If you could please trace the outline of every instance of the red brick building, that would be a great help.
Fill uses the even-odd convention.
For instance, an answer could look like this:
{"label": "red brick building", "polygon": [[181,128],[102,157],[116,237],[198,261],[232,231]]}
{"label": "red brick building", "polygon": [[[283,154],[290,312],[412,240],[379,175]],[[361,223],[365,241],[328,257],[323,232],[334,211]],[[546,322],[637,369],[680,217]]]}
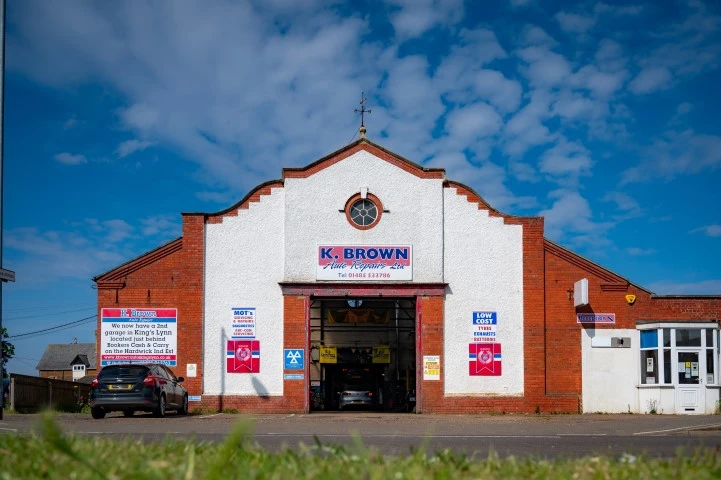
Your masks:
{"label": "red brick building", "polygon": [[470,188],[446,178],[443,169],[425,169],[363,138],[305,167],[284,169],[282,178],[259,185],[237,204],[216,213],[183,213],[183,236],[94,278],[98,288],[98,365],[127,361],[164,361],[184,380],[194,406],[257,412],[307,412],[318,408],[337,409],[350,388],[367,389],[378,408],[388,411],[413,408],[408,399],[415,395],[417,412],[628,412],[695,413],[714,412],[719,402],[719,329],[721,296],[659,296],[545,238],[543,217],[517,217],[500,213]]}

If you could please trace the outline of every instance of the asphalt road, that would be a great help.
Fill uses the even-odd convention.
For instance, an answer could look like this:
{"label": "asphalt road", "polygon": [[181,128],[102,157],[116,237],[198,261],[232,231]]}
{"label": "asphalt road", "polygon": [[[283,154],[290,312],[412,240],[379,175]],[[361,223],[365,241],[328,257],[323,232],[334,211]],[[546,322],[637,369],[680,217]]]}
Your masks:
{"label": "asphalt road", "polygon": [[[168,437],[216,442],[223,441],[236,425],[242,423],[252,430],[254,440],[262,447],[273,451],[288,448],[298,448],[300,444],[314,445],[316,438],[324,444],[346,445],[354,449],[360,440],[364,446],[375,448],[385,453],[399,455],[418,449],[431,453],[446,449],[483,459],[492,451],[502,456],[555,458],[595,455],[619,456],[624,454],[672,457],[679,451],[690,452],[696,448],[710,448],[721,453],[721,416],[617,415],[439,415],[383,414],[367,412],[345,412],[302,415],[233,415],[227,414],[178,416],[172,413],[162,419],[139,413],[129,419],[116,412],[101,420],[93,420],[89,414],[57,414],[56,419],[64,431],[84,435],[159,441]],[[40,415],[6,415],[0,423],[0,434],[26,434],[38,429]]]}

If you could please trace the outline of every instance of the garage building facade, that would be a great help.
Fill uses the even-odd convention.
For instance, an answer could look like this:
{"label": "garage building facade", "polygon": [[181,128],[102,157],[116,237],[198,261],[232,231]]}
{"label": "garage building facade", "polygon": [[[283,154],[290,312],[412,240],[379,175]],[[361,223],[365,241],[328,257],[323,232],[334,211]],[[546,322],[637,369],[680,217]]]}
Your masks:
{"label": "garage building facade", "polygon": [[[543,217],[515,217],[498,212],[470,188],[446,178],[444,170],[423,168],[363,138],[303,168],[285,168],[281,179],[261,184],[235,205],[218,213],[183,213],[183,236],[94,278],[98,288],[98,367],[115,362],[161,360],[186,379],[192,408],[235,409],[245,412],[307,412],[317,408],[336,409],[343,390],[359,384],[373,393],[379,406],[388,411],[409,408],[408,398],[414,394],[416,413],[536,412],[612,412],[711,413],[719,407],[719,327],[721,300],[719,296],[657,296],[620,276],[544,238]],[[588,297],[579,307],[575,297],[582,293]]]}

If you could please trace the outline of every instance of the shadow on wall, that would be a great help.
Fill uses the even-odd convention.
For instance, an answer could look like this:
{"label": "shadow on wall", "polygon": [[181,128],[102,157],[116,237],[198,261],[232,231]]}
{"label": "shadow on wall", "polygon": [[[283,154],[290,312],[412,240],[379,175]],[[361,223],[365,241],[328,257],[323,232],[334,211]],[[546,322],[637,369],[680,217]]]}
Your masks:
{"label": "shadow on wall", "polygon": [[268,401],[270,394],[266,387],[257,377],[253,376],[251,382],[255,391],[260,397],[262,399]]}

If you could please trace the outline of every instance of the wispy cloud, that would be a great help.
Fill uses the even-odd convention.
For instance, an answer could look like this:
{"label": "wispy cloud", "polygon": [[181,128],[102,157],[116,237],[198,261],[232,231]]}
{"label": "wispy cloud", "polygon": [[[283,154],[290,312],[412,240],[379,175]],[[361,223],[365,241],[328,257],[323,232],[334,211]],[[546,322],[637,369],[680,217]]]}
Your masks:
{"label": "wispy cloud", "polygon": [[668,132],[665,138],[656,141],[652,146],[645,149],[641,163],[624,171],[621,177],[621,185],[639,182],[645,182],[659,178],[669,180],[679,175],[695,174],[703,171],[716,169],[721,166],[721,137],[714,135],[699,134],[692,130],[687,130],[683,132]]}
{"label": "wispy cloud", "polygon": [[696,228],[690,231],[690,233],[702,233],[710,237],[721,237],[721,225],[717,225],[708,225]]}
{"label": "wispy cloud", "polygon": [[630,247],[626,249],[626,251],[629,255],[636,256],[649,256],[654,254],[658,252],[656,251],[658,250],[651,248]]}
{"label": "wispy cloud", "polygon": [[691,282],[668,281],[654,282],[648,285],[648,288],[655,293],[661,295],[721,295],[721,279],[706,280]]}
{"label": "wispy cloud", "polygon": [[66,152],[56,154],[53,158],[58,162],[67,165],[78,165],[87,163],[87,159],[85,155],[79,154],[73,154]]}
{"label": "wispy cloud", "polygon": [[140,140],[132,139],[123,142],[119,145],[116,152],[119,158],[123,158],[136,152],[144,150],[154,145],[154,142],[149,141],[145,140]]}
{"label": "wispy cloud", "polygon": [[9,251],[5,258],[23,278],[23,285],[34,286],[48,284],[59,279],[70,278],[90,281],[93,276],[108,268],[128,260],[147,250],[148,239],[153,243],[165,241],[180,235],[180,221],[173,221],[173,217],[166,214],[139,219],[137,225],[133,225],[121,219],[102,220],[90,218],[70,222],[67,229],[43,229],[36,227],[21,227],[9,229],[6,234],[5,248]]}

